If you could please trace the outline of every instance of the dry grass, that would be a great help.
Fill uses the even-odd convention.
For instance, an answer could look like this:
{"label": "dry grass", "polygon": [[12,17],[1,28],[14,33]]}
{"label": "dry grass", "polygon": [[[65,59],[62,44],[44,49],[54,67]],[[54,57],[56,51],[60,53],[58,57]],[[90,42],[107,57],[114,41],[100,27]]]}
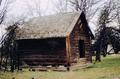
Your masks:
{"label": "dry grass", "polygon": [[112,55],[110,56],[105,57],[107,58],[103,58],[102,62],[97,63],[92,66],[88,68],[82,69],[76,70],[78,71],[62,72],[53,71],[45,72],[37,72],[39,71],[33,72],[29,72],[28,69],[24,69],[21,73],[21,71],[12,73],[8,72],[0,72],[0,79],[12,79],[12,77],[15,77],[17,79],[32,79],[33,76],[36,79],[120,79],[120,55]]}

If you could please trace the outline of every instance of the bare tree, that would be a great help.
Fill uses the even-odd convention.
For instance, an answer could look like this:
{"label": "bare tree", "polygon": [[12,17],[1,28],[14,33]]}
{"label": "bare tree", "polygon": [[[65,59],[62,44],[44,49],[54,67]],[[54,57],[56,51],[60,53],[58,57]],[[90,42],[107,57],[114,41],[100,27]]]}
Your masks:
{"label": "bare tree", "polygon": [[117,18],[117,23],[120,30],[120,5],[119,1],[116,1],[114,2],[116,7],[117,16],[116,20]]}
{"label": "bare tree", "polygon": [[[106,56],[107,45],[109,42],[108,41],[112,40],[113,41],[111,38],[112,38],[112,33],[115,33],[113,31],[108,29],[107,27],[111,25],[108,25],[113,22],[116,18],[117,14],[116,11],[116,7],[112,1],[113,0],[108,0],[110,1],[106,3],[106,4],[102,9],[99,16],[98,21],[98,26],[99,26],[96,32],[96,41],[94,45],[96,46],[94,46],[96,49],[95,48],[96,52],[96,61],[101,61],[101,51],[104,57],[105,56]],[[115,42],[115,37],[114,40]],[[112,44],[114,45],[113,42]],[[109,36],[109,40],[108,39]]]}
{"label": "bare tree", "polygon": [[0,7],[0,24],[3,23],[4,19],[5,21],[6,13],[7,15],[9,5],[13,3],[15,0],[1,0]]}
{"label": "bare tree", "polygon": [[[9,30],[6,31],[8,32],[4,34],[3,35],[1,39],[0,37],[0,47],[1,45],[0,50],[0,70],[3,64],[4,66],[6,71],[7,68],[9,55],[10,55],[8,49],[9,51],[10,44],[12,44],[5,41],[10,41],[9,37],[10,39],[12,35],[10,36],[6,34],[8,33],[9,35],[11,33],[12,34],[13,32]],[[1,0],[0,3],[0,24],[3,24],[3,22],[5,19],[5,18],[7,11],[8,6],[14,1],[11,0]],[[5,62],[3,63],[3,59],[5,59]],[[12,31],[12,28],[11,29]]]}
{"label": "bare tree", "polygon": [[[9,26],[10,27],[6,28],[7,32],[5,33],[3,38],[2,39],[0,43],[1,45],[1,51],[0,51],[2,55],[1,55],[1,66],[0,64],[1,67],[5,67],[5,70],[7,70],[7,66],[10,65],[8,63],[8,59],[11,67],[11,71],[13,72],[14,70],[15,60],[16,62],[15,58],[16,60],[15,47],[15,30],[17,27],[18,23],[14,23],[16,24]],[[5,63],[2,62],[3,61],[3,57],[5,57],[5,61],[6,59]],[[11,59],[9,61],[8,57],[9,58]],[[6,65],[2,66],[4,64]]]}
{"label": "bare tree", "polygon": [[8,0],[1,0],[0,3],[0,25],[3,21],[6,13],[7,8]]}
{"label": "bare tree", "polygon": [[118,8],[117,12],[117,16],[118,26],[120,30],[120,12]]}
{"label": "bare tree", "polygon": [[78,11],[83,11],[85,14],[88,21],[92,18],[93,18],[93,17],[99,9],[100,9],[101,5],[97,6],[95,6],[101,2],[101,0],[70,0],[71,5],[74,6],[75,10]]}
{"label": "bare tree", "polygon": [[[7,0],[6,0],[4,4],[2,5],[3,0],[1,0],[0,3],[0,24],[3,22],[5,15],[7,7],[7,6],[6,3],[7,5]],[[0,70],[1,68],[3,57],[3,52],[2,54],[0,50]],[[1,44],[1,38],[0,40],[0,46]],[[2,50],[1,47],[0,49]]]}

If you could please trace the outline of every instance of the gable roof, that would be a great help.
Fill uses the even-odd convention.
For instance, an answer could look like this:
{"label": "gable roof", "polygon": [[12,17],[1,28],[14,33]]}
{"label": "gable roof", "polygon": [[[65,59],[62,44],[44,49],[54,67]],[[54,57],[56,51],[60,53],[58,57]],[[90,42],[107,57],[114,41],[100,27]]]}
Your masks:
{"label": "gable roof", "polygon": [[[16,38],[17,40],[22,39],[41,39],[46,38],[61,37],[65,37],[69,35],[70,35],[70,34],[79,18],[80,16],[81,18],[81,23],[82,21],[82,20],[86,22],[82,22],[86,24],[85,27],[87,30],[86,30],[88,34],[92,37],[93,40],[94,38],[94,36],[91,31],[90,27],[89,27],[85,17],[84,13],[81,12],[77,13],[69,12],[71,13],[64,13],[53,15],[38,17],[34,18],[20,26],[16,29]],[[85,19],[82,19],[83,18]]]}
{"label": "gable roof", "polygon": [[85,33],[87,33],[93,40],[95,38],[93,34],[87,21],[86,18],[85,14],[82,12],[80,16],[80,17],[82,24],[86,27],[83,27],[85,31]]}
{"label": "gable roof", "polygon": [[65,37],[69,34],[70,34],[75,25],[77,21],[80,16],[81,13],[64,13],[60,14],[46,16],[38,17],[32,19],[28,22],[24,23],[23,25],[16,29],[16,39],[39,39],[37,38],[41,39],[44,38],[59,37]]}

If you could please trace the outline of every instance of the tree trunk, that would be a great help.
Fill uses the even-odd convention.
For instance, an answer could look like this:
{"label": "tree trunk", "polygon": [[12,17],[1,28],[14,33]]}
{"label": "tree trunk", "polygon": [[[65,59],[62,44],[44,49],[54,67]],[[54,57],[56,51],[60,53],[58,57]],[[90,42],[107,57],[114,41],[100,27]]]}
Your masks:
{"label": "tree trunk", "polygon": [[19,71],[20,69],[20,63],[19,52],[16,53],[18,53],[17,56],[17,67]]}
{"label": "tree trunk", "polygon": [[97,61],[100,62],[101,61],[101,57],[100,52],[97,51],[96,54],[96,63]]}
{"label": "tree trunk", "polygon": [[10,62],[11,68],[11,72],[14,72],[14,68],[13,57],[13,52],[11,50],[10,55]]}
{"label": "tree trunk", "polygon": [[101,50],[100,52],[101,47],[100,45],[96,51],[96,63],[97,61],[100,62],[101,60]]}
{"label": "tree trunk", "polygon": [[[3,60],[3,54],[1,50],[1,58],[0,58],[0,70],[2,69],[2,60]],[[2,50],[2,49],[1,49]]]}
{"label": "tree trunk", "polygon": [[7,70],[8,62],[8,56],[6,56],[5,67],[5,72]]}

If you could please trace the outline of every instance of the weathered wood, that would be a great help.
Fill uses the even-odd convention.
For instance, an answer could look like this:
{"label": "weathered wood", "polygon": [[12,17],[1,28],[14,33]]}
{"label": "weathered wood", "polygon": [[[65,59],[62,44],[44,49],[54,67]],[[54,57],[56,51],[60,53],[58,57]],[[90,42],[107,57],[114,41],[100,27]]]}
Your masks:
{"label": "weathered wood", "polygon": [[[70,64],[71,65],[72,65],[76,63],[79,63],[80,57],[83,54],[79,54],[83,51],[80,51],[80,41],[82,41],[84,47],[83,48],[85,51],[84,55],[85,61],[83,62],[87,63],[85,62],[90,62],[92,61],[91,46],[91,40],[92,40],[89,34],[85,33],[87,32],[86,27],[89,27],[82,21],[81,20],[83,19],[79,18],[74,27],[75,28],[71,28],[72,31],[68,31],[71,33],[67,33],[65,37],[63,38],[64,37],[59,38],[61,37],[42,39],[28,39],[29,42],[25,45],[24,43],[28,41],[26,40],[22,40],[18,41],[18,51],[21,52],[19,57],[21,61],[23,61],[29,65],[32,66],[36,65],[35,66],[43,65],[42,66],[52,65],[54,66],[58,65],[62,65],[66,66],[69,71]],[[20,47],[19,49],[19,44],[21,44]],[[56,45],[59,44],[58,46]],[[29,46],[30,45],[32,46]],[[54,46],[55,45],[57,46]]]}
{"label": "weathered wood", "polygon": [[72,57],[70,58],[72,58],[72,62],[77,62],[79,58],[80,53],[79,55],[80,50],[79,52],[79,46],[78,48],[79,44],[79,40],[84,40],[85,48],[85,55],[86,61],[92,61],[91,58],[92,60],[91,49],[91,40],[89,35],[86,35],[85,31],[87,31],[83,28],[87,26],[83,25],[85,24],[80,23],[76,24],[70,36],[70,40],[71,50]]}
{"label": "weathered wood", "polygon": [[66,50],[67,62],[68,66],[70,63],[70,40],[68,35],[66,38]]}

